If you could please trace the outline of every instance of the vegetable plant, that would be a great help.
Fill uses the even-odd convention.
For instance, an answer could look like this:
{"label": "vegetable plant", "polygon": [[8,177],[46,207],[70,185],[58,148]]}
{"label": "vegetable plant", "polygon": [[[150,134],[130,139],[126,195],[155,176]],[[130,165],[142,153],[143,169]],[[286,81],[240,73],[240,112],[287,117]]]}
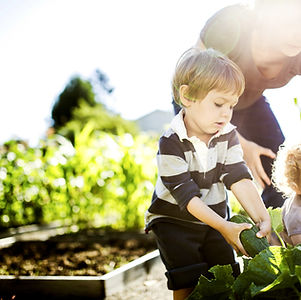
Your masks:
{"label": "vegetable plant", "polygon": [[[230,265],[218,265],[213,267],[208,271],[212,273],[212,279],[202,275],[199,280],[198,284],[192,293],[187,299],[189,300],[208,299],[226,299],[237,300],[260,299],[301,299],[301,244],[294,247],[285,245],[281,239],[283,246],[270,246],[260,252],[252,258],[247,258],[243,257],[244,266],[241,274],[235,279],[232,274],[232,269]],[[271,209],[270,207],[269,212],[271,217],[273,230],[279,235],[282,230],[281,209]]]}

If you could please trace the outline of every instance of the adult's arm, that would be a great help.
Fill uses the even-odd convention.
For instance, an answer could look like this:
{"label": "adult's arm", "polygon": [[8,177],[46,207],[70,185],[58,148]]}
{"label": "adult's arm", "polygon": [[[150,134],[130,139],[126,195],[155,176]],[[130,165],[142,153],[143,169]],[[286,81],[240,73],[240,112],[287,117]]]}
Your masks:
{"label": "adult's arm", "polygon": [[263,188],[267,185],[271,185],[271,181],[270,179],[264,170],[264,169],[261,162],[260,156],[263,155],[267,156],[273,159],[275,158],[275,154],[271,149],[263,147],[253,142],[246,139],[240,134],[238,132],[238,137],[244,153],[244,159],[246,162],[251,171],[254,178],[259,185]]}

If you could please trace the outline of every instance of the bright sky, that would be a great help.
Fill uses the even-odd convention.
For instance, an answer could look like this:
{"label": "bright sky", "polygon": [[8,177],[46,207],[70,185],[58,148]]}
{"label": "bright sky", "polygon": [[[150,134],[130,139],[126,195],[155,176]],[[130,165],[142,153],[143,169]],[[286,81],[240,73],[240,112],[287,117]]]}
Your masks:
{"label": "bright sky", "polygon": [[[109,77],[111,86],[115,88],[110,106],[113,110],[128,119],[136,119],[157,109],[172,110],[170,87],[171,76],[178,57],[196,42],[200,30],[207,19],[218,9],[238,1],[234,0],[109,0],[0,0],[0,80],[1,84],[0,95],[0,143],[15,137],[27,140],[34,145],[44,135],[47,128],[51,123],[51,110],[55,100],[73,75],[77,74],[85,78],[89,78],[97,67]],[[284,88],[267,92],[273,109],[288,139],[300,134],[300,121],[298,112],[293,103],[293,98],[297,97],[301,100],[300,78],[295,78]]]}

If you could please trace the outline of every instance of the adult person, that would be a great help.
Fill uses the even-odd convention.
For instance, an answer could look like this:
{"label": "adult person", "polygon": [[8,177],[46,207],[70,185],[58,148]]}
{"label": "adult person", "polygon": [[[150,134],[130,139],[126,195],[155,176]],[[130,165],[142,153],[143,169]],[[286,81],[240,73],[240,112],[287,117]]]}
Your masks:
{"label": "adult person", "polygon": [[[283,205],[284,200],[281,194],[275,190],[271,184],[271,166],[279,147],[284,141],[284,136],[275,116],[272,111],[268,102],[263,93],[266,89],[284,87],[294,76],[301,74],[301,0],[255,0],[253,7],[241,4],[237,4],[225,7],[216,13],[207,21],[200,34],[196,45],[201,48],[214,48],[225,54],[239,66],[245,76],[246,87],[234,111],[231,123],[237,126],[240,141],[244,151],[244,157],[256,181],[263,189],[262,197],[266,206],[279,207]],[[175,105],[175,112],[179,109]],[[287,102],[290,99],[282,99]]]}

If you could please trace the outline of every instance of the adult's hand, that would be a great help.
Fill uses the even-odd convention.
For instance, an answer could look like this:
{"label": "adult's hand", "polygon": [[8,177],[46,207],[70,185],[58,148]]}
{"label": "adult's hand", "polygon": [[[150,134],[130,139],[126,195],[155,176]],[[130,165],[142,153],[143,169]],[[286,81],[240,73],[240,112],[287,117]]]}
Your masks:
{"label": "adult's hand", "polygon": [[254,178],[259,185],[263,188],[267,185],[271,185],[271,181],[270,179],[266,173],[262,165],[260,157],[262,155],[267,156],[273,159],[274,159],[276,155],[275,154],[271,149],[263,147],[251,141],[249,141],[244,138],[239,134],[238,134],[241,145],[243,149],[244,154],[244,158],[254,177]]}

